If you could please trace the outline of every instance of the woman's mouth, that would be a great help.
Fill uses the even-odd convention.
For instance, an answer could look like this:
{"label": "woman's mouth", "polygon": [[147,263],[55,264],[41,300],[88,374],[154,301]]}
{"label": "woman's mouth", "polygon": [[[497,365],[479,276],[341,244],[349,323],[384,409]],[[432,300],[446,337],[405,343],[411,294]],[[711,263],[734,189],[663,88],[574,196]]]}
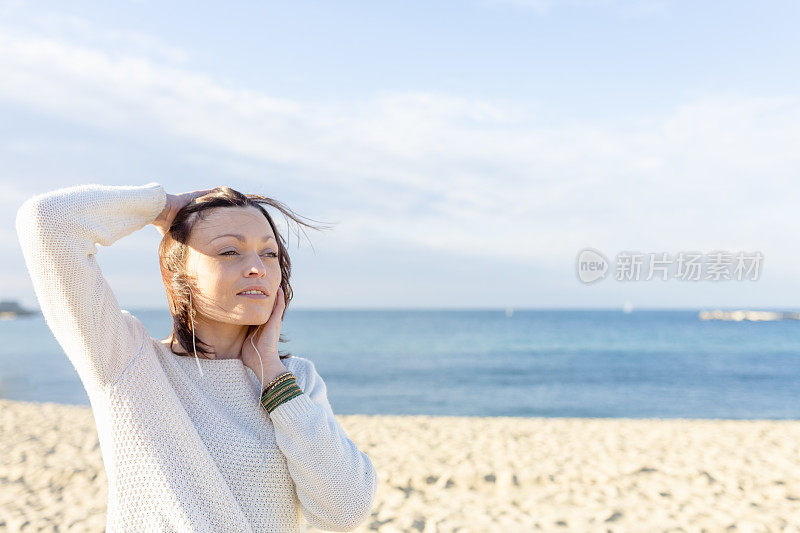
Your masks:
{"label": "woman's mouth", "polygon": [[267,299],[268,297],[262,293],[255,294],[251,293],[247,293],[249,294],[240,294],[237,296],[241,296],[249,298],[258,299]]}
{"label": "woman's mouth", "polygon": [[260,291],[245,291],[236,295],[240,296],[257,299],[267,299],[268,295]]}

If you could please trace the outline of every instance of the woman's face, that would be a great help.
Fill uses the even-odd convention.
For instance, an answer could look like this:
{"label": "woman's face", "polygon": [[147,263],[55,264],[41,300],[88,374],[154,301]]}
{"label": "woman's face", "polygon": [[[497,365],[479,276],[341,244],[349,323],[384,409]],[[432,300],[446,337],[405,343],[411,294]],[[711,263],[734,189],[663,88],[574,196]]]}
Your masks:
{"label": "woman's face", "polygon": [[[190,236],[187,266],[189,273],[195,276],[200,294],[192,294],[193,304],[200,316],[204,319],[241,325],[254,325],[266,323],[271,313],[281,278],[276,238],[266,218],[257,207],[219,207],[204,212],[205,219],[198,218]],[[260,286],[266,290],[267,298],[248,297],[238,294],[249,286]]]}

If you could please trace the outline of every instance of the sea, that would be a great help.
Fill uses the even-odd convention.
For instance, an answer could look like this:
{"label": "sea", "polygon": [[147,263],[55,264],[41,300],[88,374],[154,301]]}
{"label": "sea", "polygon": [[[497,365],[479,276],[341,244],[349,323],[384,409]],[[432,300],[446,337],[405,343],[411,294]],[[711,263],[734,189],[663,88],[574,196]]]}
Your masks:
{"label": "sea", "polygon": [[[527,417],[739,419],[800,419],[800,320],[753,322],[700,320],[698,310],[326,310],[288,309],[281,332],[288,341],[279,345],[280,354],[288,352],[312,360],[326,384],[329,400],[336,414]],[[89,400],[78,376],[40,314],[0,322],[0,398],[89,406]],[[171,331],[171,317],[166,309],[131,309],[155,339],[166,338]]]}

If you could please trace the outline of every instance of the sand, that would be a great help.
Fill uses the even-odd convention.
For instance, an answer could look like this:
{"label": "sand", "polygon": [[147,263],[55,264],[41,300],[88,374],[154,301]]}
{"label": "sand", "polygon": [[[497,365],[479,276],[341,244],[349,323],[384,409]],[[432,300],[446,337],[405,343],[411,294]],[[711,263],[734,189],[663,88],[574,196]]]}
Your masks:
{"label": "sand", "polygon": [[[489,532],[494,531],[615,531],[800,531],[800,421],[645,419],[498,418],[456,417],[336,415],[349,436],[372,458],[381,480],[372,515],[357,531]],[[0,400],[0,531],[104,531],[107,488],[94,420],[88,407]]]}

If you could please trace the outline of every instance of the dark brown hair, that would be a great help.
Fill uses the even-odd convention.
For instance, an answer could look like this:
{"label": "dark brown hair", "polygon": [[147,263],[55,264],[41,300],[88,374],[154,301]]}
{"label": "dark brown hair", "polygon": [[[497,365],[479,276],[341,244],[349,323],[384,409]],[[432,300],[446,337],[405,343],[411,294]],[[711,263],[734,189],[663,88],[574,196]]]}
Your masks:
{"label": "dark brown hair", "polygon": [[[186,260],[188,256],[188,242],[193,228],[199,219],[205,219],[206,212],[211,209],[221,207],[256,207],[262,212],[274,232],[278,248],[278,257],[281,273],[281,286],[283,290],[286,307],[281,318],[285,313],[293,296],[290,280],[291,264],[283,236],[279,233],[271,217],[261,204],[274,207],[298,225],[314,229],[327,229],[308,224],[300,220],[301,217],[277,200],[254,194],[243,194],[226,186],[221,186],[213,189],[208,193],[193,200],[176,213],[169,229],[163,237],[159,247],[159,257],[161,273],[165,287],[170,310],[173,317],[173,332],[170,345],[177,340],[187,353],[175,355],[187,356],[191,355],[193,334],[189,312],[190,300],[189,295],[191,290],[195,319],[197,306],[195,302],[199,297],[196,282],[189,274],[186,267]],[[194,335],[194,342],[197,353],[205,356],[211,353],[208,345]],[[259,326],[249,325],[247,335],[251,333]],[[278,356],[281,360],[288,357],[292,354],[288,352]],[[281,334],[278,342],[288,342]]]}

